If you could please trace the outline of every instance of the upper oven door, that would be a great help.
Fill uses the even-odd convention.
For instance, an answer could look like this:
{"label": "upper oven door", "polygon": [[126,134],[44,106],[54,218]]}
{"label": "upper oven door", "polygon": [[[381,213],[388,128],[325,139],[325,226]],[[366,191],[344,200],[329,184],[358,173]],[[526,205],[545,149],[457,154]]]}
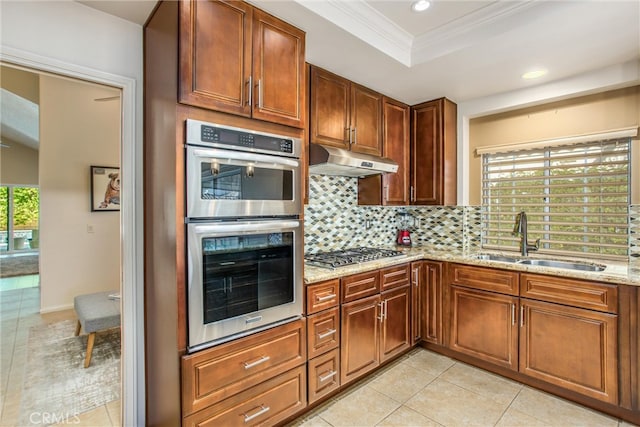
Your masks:
{"label": "upper oven door", "polygon": [[221,149],[206,148],[187,145],[187,181],[187,218],[216,218],[301,215],[300,187],[300,163],[298,159]]}

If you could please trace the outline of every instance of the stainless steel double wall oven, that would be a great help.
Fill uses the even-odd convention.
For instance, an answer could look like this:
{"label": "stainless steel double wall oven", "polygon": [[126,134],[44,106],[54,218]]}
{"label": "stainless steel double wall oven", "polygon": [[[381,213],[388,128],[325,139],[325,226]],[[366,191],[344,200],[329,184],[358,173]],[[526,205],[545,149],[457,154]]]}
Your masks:
{"label": "stainless steel double wall oven", "polygon": [[187,263],[189,348],[190,352],[299,318],[303,310],[303,235],[301,219],[300,182],[301,178],[300,157],[301,139],[191,120],[186,120]]}

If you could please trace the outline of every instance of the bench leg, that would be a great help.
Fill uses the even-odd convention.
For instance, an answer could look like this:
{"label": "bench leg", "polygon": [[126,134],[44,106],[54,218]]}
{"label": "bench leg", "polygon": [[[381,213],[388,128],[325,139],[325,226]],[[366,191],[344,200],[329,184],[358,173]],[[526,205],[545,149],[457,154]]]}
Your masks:
{"label": "bench leg", "polygon": [[79,319],[77,322],[75,333],[75,336],[78,336],[80,332],[81,328],[81,324]]}
{"label": "bench leg", "polygon": [[88,335],[86,353],[84,368],[86,368],[90,365],[93,347],[96,333],[94,332],[93,332]]}

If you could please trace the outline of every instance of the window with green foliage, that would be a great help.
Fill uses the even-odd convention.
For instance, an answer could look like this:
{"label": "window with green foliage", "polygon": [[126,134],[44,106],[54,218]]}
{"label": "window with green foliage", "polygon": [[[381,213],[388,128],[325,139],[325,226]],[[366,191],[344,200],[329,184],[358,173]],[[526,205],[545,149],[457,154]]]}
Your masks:
{"label": "window with green foliage", "polygon": [[626,138],[536,149],[482,155],[483,171],[482,185],[483,227],[482,246],[487,249],[518,250],[520,237],[513,234],[515,217],[519,211],[526,211],[528,218],[529,241],[540,239],[540,253],[611,259],[628,257],[628,211],[630,200],[630,140]]}
{"label": "window with green foliage", "polygon": [[[29,249],[35,249],[39,225],[39,188],[35,187],[11,186],[0,186],[0,250],[5,251]],[[15,245],[18,241],[19,245]]]}

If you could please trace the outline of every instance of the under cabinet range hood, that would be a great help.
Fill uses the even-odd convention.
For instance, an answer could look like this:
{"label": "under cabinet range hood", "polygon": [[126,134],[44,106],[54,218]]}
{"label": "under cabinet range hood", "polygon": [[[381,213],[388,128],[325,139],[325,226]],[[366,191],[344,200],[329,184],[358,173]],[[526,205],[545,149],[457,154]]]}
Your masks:
{"label": "under cabinet range hood", "polygon": [[325,175],[359,177],[385,173],[396,173],[398,169],[398,164],[388,158],[359,153],[319,144],[311,143],[309,151],[309,174]]}

